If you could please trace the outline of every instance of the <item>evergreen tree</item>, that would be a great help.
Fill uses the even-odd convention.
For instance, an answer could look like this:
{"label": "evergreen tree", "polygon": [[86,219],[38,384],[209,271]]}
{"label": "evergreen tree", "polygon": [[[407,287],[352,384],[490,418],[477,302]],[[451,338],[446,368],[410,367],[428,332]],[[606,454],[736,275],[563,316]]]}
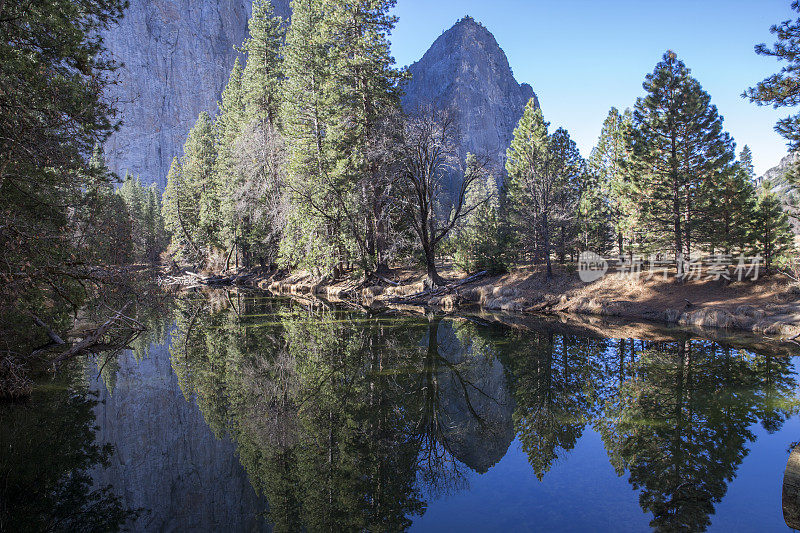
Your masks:
{"label": "evergreen tree", "polygon": [[355,2],[336,0],[298,0],[293,3],[294,11],[285,51],[285,131],[289,141],[289,184],[291,207],[289,232],[283,242],[285,256],[308,264],[308,247],[319,249],[323,254],[313,256],[323,260],[312,265],[329,270],[338,262],[356,260],[366,274],[382,263],[387,230],[383,223],[386,194],[391,185],[387,169],[382,143],[374,144],[375,134],[384,124],[384,118],[399,108],[399,84],[402,78],[389,54],[388,36],[397,19],[388,13],[395,3],[391,0],[362,0]]}
{"label": "evergreen tree", "polygon": [[548,124],[531,98],[514,133],[514,138],[507,152],[506,168],[509,176],[508,187],[508,199],[512,222],[520,237],[539,245],[544,259],[548,278],[552,277],[551,255],[553,251],[553,243],[557,243],[562,257],[565,252],[567,233],[575,222],[577,203],[580,197],[581,182],[585,172],[585,163],[566,130],[560,129],[548,136]]}
{"label": "evergreen tree", "polygon": [[[601,207],[601,198],[605,198],[610,222],[616,234],[617,250],[621,256],[624,252],[624,241],[626,234],[632,241],[635,224],[636,203],[629,193],[630,185],[628,175],[632,151],[631,141],[633,114],[628,108],[621,114],[616,108],[612,108],[604,122],[597,146],[593,149],[589,162],[590,167],[597,178],[597,192],[585,200],[596,209]],[[598,220],[594,225],[597,231],[601,231]]]}
{"label": "evergreen tree", "polygon": [[0,330],[4,339],[0,351],[0,398],[30,391],[26,375],[29,355],[46,341],[45,329],[31,326],[32,313],[64,337],[71,322],[69,313],[83,307],[92,295],[86,290],[103,284],[95,268],[116,260],[101,256],[91,247],[92,235],[105,228],[91,227],[98,219],[94,210],[95,197],[101,196],[113,202],[114,195],[109,193],[111,173],[94,171],[90,165],[93,149],[103,143],[118,126],[107,90],[114,81],[117,65],[109,58],[103,36],[124,16],[125,0],[53,0],[45,2],[0,2],[0,152],[0,247],[3,259],[0,269]]}
{"label": "evergreen tree", "polygon": [[329,175],[331,166],[330,143],[325,132],[331,120],[329,107],[324,102],[323,86],[330,74],[329,49],[322,36],[321,27],[323,15],[321,0],[293,0],[291,4],[293,15],[284,50],[284,68],[285,76],[282,118],[283,128],[289,145],[287,186],[290,204],[284,236],[281,242],[281,255],[285,264],[331,271],[338,261],[344,261],[344,245],[338,238],[343,222],[338,202],[333,199],[334,191]]}
{"label": "evergreen tree", "polygon": [[248,23],[249,36],[243,44],[242,50],[246,55],[246,65],[241,75],[242,95],[249,119],[268,122],[271,126],[276,126],[280,105],[280,89],[283,78],[282,55],[281,50],[285,36],[285,24],[282,18],[275,15],[271,0],[253,0],[252,14]]}
{"label": "evergreen tree", "polygon": [[190,132],[184,148],[184,155],[181,162],[183,180],[189,190],[192,197],[197,199],[197,230],[198,242],[208,254],[219,245],[219,231],[221,227],[221,192],[220,185],[215,178],[216,150],[213,126],[210,115],[203,111]]}
{"label": "evergreen tree", "polygon": [[635,162],[630,199],[639,203],[642,228],[648,228],[647,238],[651,246],[671,248],[676,257],[687,256],[702,246],[713,245],[714,234],[703,235],[703,207],[727,171],[734,157],[732,140],[722,129],[722,119],[710,101],[710,97],[690,74],[689,70],[673,51],[668,51],[652,73],[648,75],[644,84],[647,95],[637,100],[634,113],[635,135]]}
{"label": "evergreen tree", "polygon": [[238,266],[240,257],[245,266],[250,266],[254,257],[264,266],[275,261],[277,242],[281,233],[280,223],[285,149],[280,129],[281,85],[284,79],[282,47],[285,36],[285,21],[274,15],[272,3],[265,0],[255,0],[249,24],[249,36],[241,48],[246,55],[246,65],[241,73],[233,72],[220,108],[223,112],[218,120],[219,150],[219,165],[226,176],[218,178],[224,185],[225,194],[223,203],[225,246],[230,248],[226,262],[226,269],[234,251]]}
{"label": "evergreen tree", "polygon": [[719,179],[708,183],[709,188],[701,206],[703,214],[701,234],[707,235],[710,242],[709,251],[727,254],[743,253],[749,242],[749,229],[754,213],[754,207],[756,196],[753,180],[752,160],[749,149],[746,145],[741,153],[739,161],[732,165],[719,175]]}
{"label": "evergreen tree", "polygon": [[323,30],[324,38],[330,48],[331,74],[325,85],[326,103],[333,108],[333,117],[326,135],[330,138],[333,149],[332,181],[343,184],[344,197],[341,201],[352,239],[358,247],[362,267],[367,271],[384,262],[383,251],[387,228],[381,225],[385,197],[393,179],[384,171],[391,165],[383,146],[378,141],[378,129],[386,125],[383,119],[400,108],[400,84],[404,77],[393,65],[388,37],[396,24],[397,17],[389,14],[396,4],[395,0],[360,0],[353,2],[338,0],[323,0],[324,19]]}
{"label": "evergreen tree", "polygon": [[241,183],[241,177],[235,168],[237,155],[236,144],[245,123],[245,105],[242,86],[242,69],[237,57],[228,82],[222,93],[221,101],[218,105],[219,113],[214,124],[217,148],[217,157],[214,175],[218,189],[222,191],[221,206],[221,229],[219,237],[220,244],[225,248],[230,248],[236,245],[235,240],[240,222],[240,217],[236,210],[231,192]]}
{"label": "evergreen tree", "polygon": [[191,190],[184,180],[182,168],[178,158],[174,158],[167,177],[167,184],[163,193],[162,208],[162,215],[167,232],[171,235],[170,248],[177,258],[193,261],[201,259],[202,253],[196,242],[197,222],[197,210],[194,197]]}
{"label": "evergreen tree", "polygon": [[145,252],[145,259],[153,263],[157,263],[165,245],[164,238],[165,233],[163,219],[161,215],[160,197],[156,183],[146,189],[146,203],[144,213],[146,243]]}
{"label": "evergreen tree", "polygon": [[745,145],[740,153],[738,162],[741,169],[744,173],[744,177],[750,181],[753,182],[756,178],[752,156],[752,152],[749,146]]}
{"label": "evergreen tree", "polygon": [[754,215],[752,223],[753,239],[757,252],[763,259],[768,272],[775,263],[793,249],[794,237],[789,223],[788,216],[783,209],[780,199],[772,190],[769,181],[764,181],[758,195],[754,210]]}
{"label": "evergreen tree", "polygon": [[[779,73],[770,76],[744,92],[743,96],[760,105],[770,105],[775,108],[786,107],[796,107],[800,101],[800,17],[793,21],[788,20],[772,26],[769,31],[777,37],[777,42],[770,49],[763,43],[756,46],[755,50],[758,55],[768,56],[787,63]],[[778,121],[775,130],[788,141],[792,149],[800,148],[800,114],[796,114]],[[791,5],[793,10],[800,12],[800,1],[794,0]]]}
{"label": "evergreen tree", "polygon": [[133,240],[133,255],[137,258],[141,258],[144,254],[145,240],[143,222],[144,221],[143,212],[145,200],[143,193],[143,188],[139,179],[134,177],[127,171],[123,183],[118,191],[119,194],[126,204],[132,230]]}
{"label": "evergreen tree", "polygon": [[605,190],[601,185],[598,175],[587,171],[577,209],[577,219],[578,237],[577,248],[581,251],[591,251],[602,254],[611,249],[614,242],[614,236],[621,236],[623,232],[615,231],[615,218],[612,214],[611,200],[604,194]]}

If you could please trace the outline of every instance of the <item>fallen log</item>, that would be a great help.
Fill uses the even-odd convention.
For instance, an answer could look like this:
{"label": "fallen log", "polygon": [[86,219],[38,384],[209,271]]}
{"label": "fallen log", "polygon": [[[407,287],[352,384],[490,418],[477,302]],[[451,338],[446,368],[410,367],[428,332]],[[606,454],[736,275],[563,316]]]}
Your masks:
{"label": "fallen log", "polygon": [[457,288],[487,275],[489,271],[483,271],[467,278],[454,283],[449,284],[443,287],[429,289],[400,299],[402,301],[413,301],[418,299],[431,297],[449,293]]}
{"label": "fallen log", "polygon": [[79,354],[90,350],[90,348],[101,345],[100,340],[108,331],[108,330],[124,316],[124,312],[134,303],[131,301],[126,304],[113,317],[102,324],[99,328],[68,350],[64,352],[55,359],[53,363],[56,366],[68,359]]}
{"label": "fallen log", "polygon": [[40,327],[44,329],[51,341],[57,345],[61,345],[65,344],[64,340],[59,336],[36,315],[32,315],[35,324]]}
{"label": "fallen log", "polygon": [[401,284],[398,282],[392,281],[387,278],[376,273],[372,273],[371,276],[390,285],[394,286],[398,286]]}

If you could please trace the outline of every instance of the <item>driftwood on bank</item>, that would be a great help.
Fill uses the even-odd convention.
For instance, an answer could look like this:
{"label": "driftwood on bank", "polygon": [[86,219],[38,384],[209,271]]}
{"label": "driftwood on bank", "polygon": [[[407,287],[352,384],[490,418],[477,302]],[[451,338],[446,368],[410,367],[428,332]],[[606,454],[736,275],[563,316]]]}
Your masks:
{"label": "driftwood on bank", "polygon": [[405,302],[411,302],[423,299],[429,299],[433,297],[451,293],[452,292],[459,287],[488,275],[488,271],[483,271],[464,279],[441,287],[436,287],[414,294],[404,297],[398,299],[398,301]]}

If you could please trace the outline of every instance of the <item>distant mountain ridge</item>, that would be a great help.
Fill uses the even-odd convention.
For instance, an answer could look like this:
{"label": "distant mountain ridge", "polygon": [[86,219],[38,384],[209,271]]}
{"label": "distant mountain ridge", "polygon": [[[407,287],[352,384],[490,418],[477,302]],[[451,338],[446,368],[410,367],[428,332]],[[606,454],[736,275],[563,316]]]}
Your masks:
{"label": "distant mountain ridge", "polygon": [[[117,103],[124,126],[105,145],[107,164],[121,176],[127,171],[140,176],[145,184],[158,183],[163,189],[172,159],[180,155],[189,130],[202,110],[213,114],[238,52],[234,49],[247,37],[247,22],[251,9],[251,0],[132,0],[123,21],[106,35],[107,46],[116,59],[126,64],[120,73],[120,82],[108,95]],[[490,31],[470,17],[465,17],[441,35],[419,61],[408,67],[413,77],[405,87],[404,108],[409,111],[426,104],[453,109],[460,134],[460,155],[463,160],[468,152],[489,156],[497,179],[503,180],[505,152],[511,141],[514,130],[528,100],[536,96],[531,86],[515,80],[506,56]],[[287,18],[291,15],[290,0],[273,0],[276,13]]]}
{"label": "distant mountain ridge", "polygon": [[774,186],[779,187],[786,185],[785,175],[790,168],[800,162],[800,151],[795,152],[791,152],[783,158],[781,160],[778,165],[766,171],[764,175],[760,176],[756,180],[759,184],[765,180],[769,180]]}

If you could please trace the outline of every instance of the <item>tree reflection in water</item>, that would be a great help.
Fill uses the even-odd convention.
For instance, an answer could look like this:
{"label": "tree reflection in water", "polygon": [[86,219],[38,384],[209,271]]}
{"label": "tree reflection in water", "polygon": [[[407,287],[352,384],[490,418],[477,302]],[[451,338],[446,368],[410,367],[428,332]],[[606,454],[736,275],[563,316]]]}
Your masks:
{"label": "tree reflection in water", "polygon": [[795,376],[788,360],[729,349],[713,342],[682,339],[660,342],[599,339],[545,328],[535,331],[481,326],[469,321],[431,316],[425,319],[357,315],[326,308],[311,311],[296,303],[228,295],[215,301],[187,298],[178,303],[177,330],[171,345],[172,363],[185,397],[197,403],[215,434],[231,434],[254,488],[269,501],[269,517],[277,530],[392,530],[409,528],[414,517],[424,513],[429,499],[467,488],[470,470],[483,474],[502,458],[516,435],[538,480],[544,480],[553,463],[566,457],[589,426],[601,435],[613,467],[640,492],[640,507],[653,514],[652,527],[662,530],[704,530],[754,438],[749,426],[758,421],[773,432],[797,409]]}
{"label": "tree reflection in water", "polygon": [[0,516],[0,531],[116,531],[136,519],[141,511],[128,509],[109,486],[95,487],[91,473],[95,469],[107,467],[113,451],[112,447],[98,444],[95,439],[97,429],[93,410],[98,401],[88,391],[79,366],[73,364],[56,380],[36,387],[28,404],[0,405]]}

